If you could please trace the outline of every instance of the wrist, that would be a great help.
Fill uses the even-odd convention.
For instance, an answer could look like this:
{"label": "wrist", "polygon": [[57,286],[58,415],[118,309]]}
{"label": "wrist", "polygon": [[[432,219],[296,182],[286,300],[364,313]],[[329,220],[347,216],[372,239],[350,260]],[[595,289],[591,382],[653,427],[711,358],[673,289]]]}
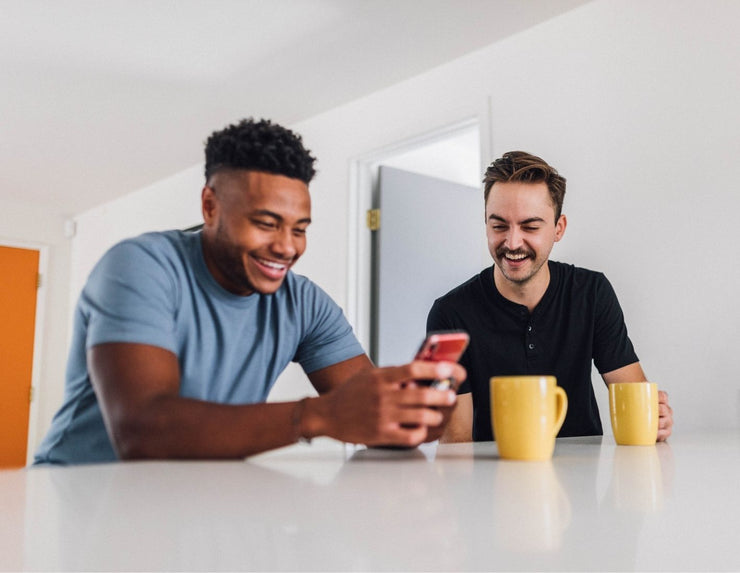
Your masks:
{"label": "wrist", "polygon": [[311,437],[306,436],[306,433],[304,429],[305,408],[309,398],[304,398],[295,403],[292,411],[291,426],[292,430],[293,442],[303,443],[301,442],[310,443]]}
{"label": "wrist", "polygon": [[300,427],[301,439],[307,441],[323,435],[327,435],[327,417],[325,412],[324,401],[323,397],[313,397],[302,399],[303,405]]}

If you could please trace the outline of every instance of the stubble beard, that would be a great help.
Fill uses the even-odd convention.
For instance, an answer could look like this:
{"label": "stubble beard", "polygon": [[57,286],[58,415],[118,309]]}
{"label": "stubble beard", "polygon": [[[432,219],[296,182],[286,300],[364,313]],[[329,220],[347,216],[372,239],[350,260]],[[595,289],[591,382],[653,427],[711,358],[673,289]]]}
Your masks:
{"label": "stubble beard", "polygon": [[[544,264],[547,260],[538,261],[534,252],[530,250],[520,249],[514,251],[501,247],[495,250],[495,262],[505,279],[510,282],[520,286],[524,285],[530,281],[535,276],[536,276]],[[522,254],[526,256],[532,265],[530,272],[523,276],[512,276],[506,269],[505,258],[506,254]]]}
{"label": "stubble beard", "polygon": [[232,243],[222,223],[220,221],[213,240],[211,248],[211,256],[216,266],[230,284],[245,291],[250,294],[256,291],[248,277],[244,265],[242,251]]}

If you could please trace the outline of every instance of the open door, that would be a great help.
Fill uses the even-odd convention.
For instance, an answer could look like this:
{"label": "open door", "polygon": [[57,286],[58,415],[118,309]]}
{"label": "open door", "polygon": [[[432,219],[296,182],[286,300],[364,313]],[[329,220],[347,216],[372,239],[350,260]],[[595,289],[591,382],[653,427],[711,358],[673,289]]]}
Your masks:
{"label": "open door", "polygon": [[0,468],[23,467],[26,463],[31,394],[36,305],[38,283],[39,251],[8,247],[0,247]]}
{"label": "open door", "polygon": [[486,247],[483,190],[386,166],[381,166],[379,174],[378,206],[380,210],[380,227],[374,232],[371,313],[372,317],[370,355],[376,364],[382,366],[406,363],[412,358],[425,333],[427,314],[434,300],[477,273],[490,262]]}

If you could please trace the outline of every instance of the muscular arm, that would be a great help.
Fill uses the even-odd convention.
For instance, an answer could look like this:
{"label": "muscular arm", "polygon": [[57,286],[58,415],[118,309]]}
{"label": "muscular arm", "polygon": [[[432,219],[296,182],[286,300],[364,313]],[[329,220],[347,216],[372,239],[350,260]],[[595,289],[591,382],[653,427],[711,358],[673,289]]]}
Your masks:
{"label": "muscular arm", "polygon": [[[635,362],[621,368],[602,374],[602,377],[607,384],[626,382],[638,382],[647,380],[639,362]],[[668,401],[668,394],[663,391],[659,391],[659,425],[657,441],[664,441],[672,434],[673,418],[673,412]]]}
{"label": "muscular arm", "polygon": [[173,353],[158,347],[128,343],[112,343],[95,346],[88,351],[89,371],[115,451],[123,459],[146,458],[240,458],[293,443],[298,436],[296,430],[307,437],[326,435],[342,440],[363,443],[391,443],[401,445],[417,445],[427,436],[427,427],[441,424],[442,416],[435,408],[454,404],[454,394],[423,388],[400,389],[404,381],[453,375],[464,378],[464,372],[459,366],[416,362],[401,367],[373,369],[367,357],[357,357],[311,374],[311,380],[323,395],[305,402],[298,429],[293,422],[297,402],[244,405],[226,405],[179,397],[180,376],[177,358]]}
{"label": "muscular arm", "polygon": [[122,459],[145,458],[237,458],[286,445],[295,441],[291,420],[295,403],[285,403],[246,405],[226,405],[179,397],[180,375],[177,357],[171,352],[161,348],[142,344],[122,343],[96,345],[88,351],[88,362],[91,379],[100,403],[104,420],[115,450]]}
{"label": "muscular arm", "polygon": [[362,371],[373,369],[373,364],[365,353],[355,357],[311,373],[307,375],[312,384],[319,394],[324,394],[341,384],[345,382]]}

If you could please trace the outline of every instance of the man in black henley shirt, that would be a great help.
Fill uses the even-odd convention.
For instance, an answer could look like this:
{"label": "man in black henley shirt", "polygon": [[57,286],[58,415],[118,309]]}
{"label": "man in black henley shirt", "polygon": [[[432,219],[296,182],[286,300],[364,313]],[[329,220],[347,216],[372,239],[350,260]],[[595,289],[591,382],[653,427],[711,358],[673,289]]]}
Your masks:
{"label": "man in black henley shirt", "polygon": [[[519,151],[507,153],[488,167],[484,181],[485,211],[488,245],[495,264],[435,301],[427,320],[427,331],[462,329],[471,334],[471,342],[461,361],[469,375],[459,389],[458,403],[441,441],[492,441],[489,380],[492,376],[538,374],[554,375],[568,395],[568,413],[558,436],[602,435],[603,431],[591,380],[591,360],[607,383],[642,381],[646,378],[627,333],[622,311],[614,290],[602,273],[548,260],[553,245],[562,238],[568,221],[561,212],[565,190],[565,178],[540,158]],[[664,440],[670,435],[673,421],[667,394],[661,390],[658,440]]]}

